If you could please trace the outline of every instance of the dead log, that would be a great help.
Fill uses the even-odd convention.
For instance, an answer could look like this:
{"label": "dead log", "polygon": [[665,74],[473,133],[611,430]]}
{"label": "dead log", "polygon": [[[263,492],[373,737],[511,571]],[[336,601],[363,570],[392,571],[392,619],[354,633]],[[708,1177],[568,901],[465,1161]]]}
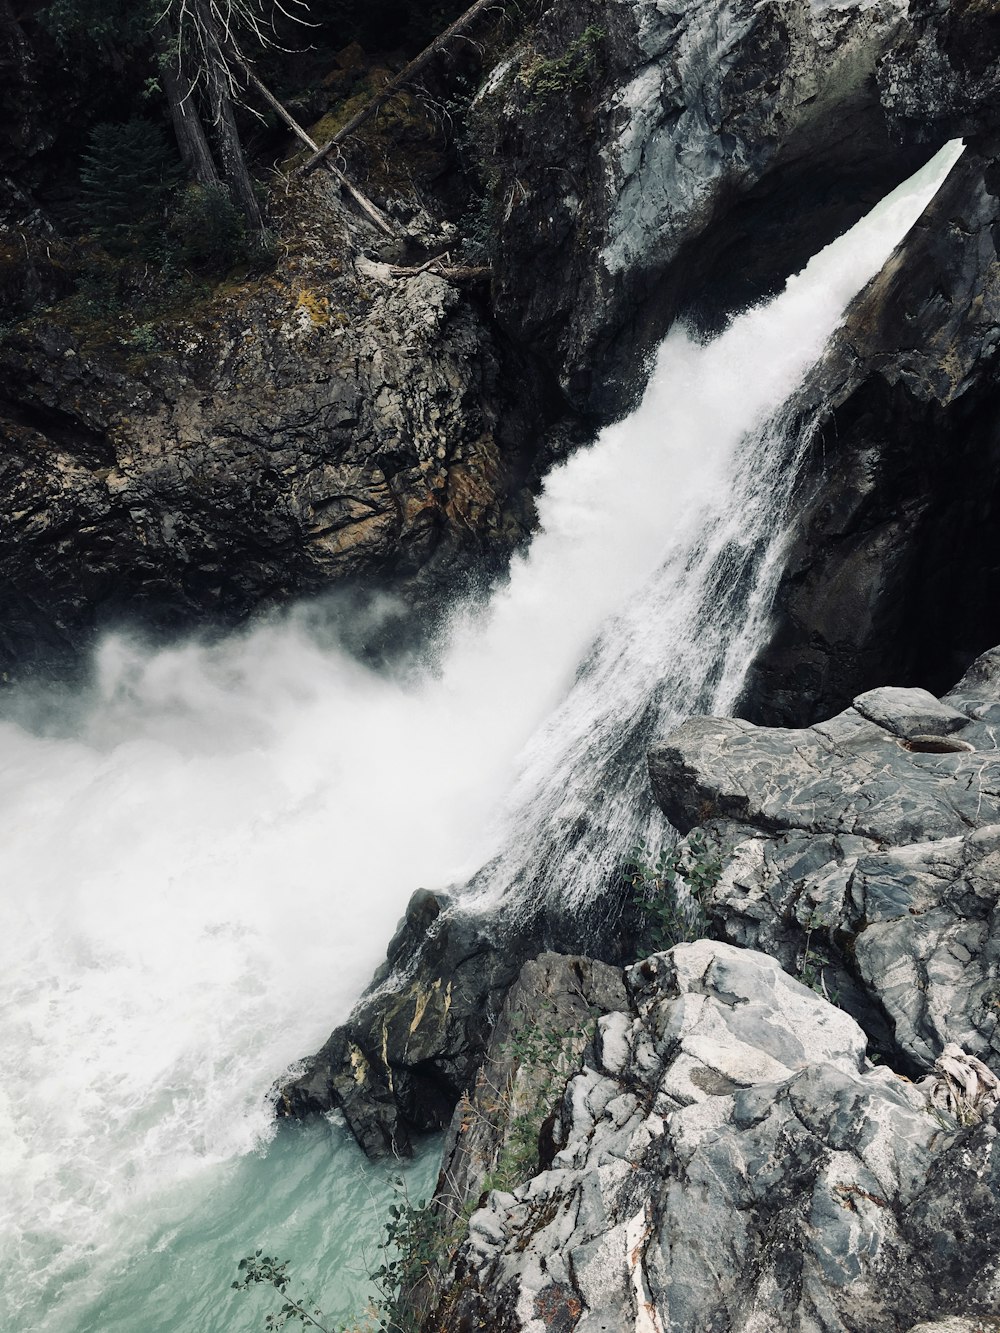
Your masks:
{"label": "dead log", "polygon": [[[374,203],[352,184],[345,175],[331,163],[325,161],[324,165],[342,187],[355,201],[364,214],[387,236],[396,236],[396,231]],[[273,108],[295,135],[313,151],[317,151],[316,143],[283,105],[270,91],[248,65],[244,64],[245,72],[250,83],[267,103]]]}
{"label": "dead log", "polygon": [[417,75],[450,40],[459,35],[481,14],[491,7],[502,7],[502,0],[476,0],[476,2],[442,33],[397,75],[389,81],[381,91],[343,126],[322,148],[318,148],[296,171],[296,175],[304,175],[325,159],[329,152],[373,116],[396,92]]}
{"label": "dead log", "polygon": [[443,264],[433,260],[418,266],[412,267],[393,265],[387,266],[391,277],[412,277],[424,272],[431,272],[449,281],[456,282],[485,280],[492,276],[492,268],[488,266],[478,266]]}

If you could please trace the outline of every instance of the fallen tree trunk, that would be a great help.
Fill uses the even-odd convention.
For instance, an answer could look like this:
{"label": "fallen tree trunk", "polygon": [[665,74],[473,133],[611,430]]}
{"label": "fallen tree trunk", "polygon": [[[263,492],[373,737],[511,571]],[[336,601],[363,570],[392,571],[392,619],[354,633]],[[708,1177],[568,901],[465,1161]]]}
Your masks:
{"label": "fallen tree trunk", "polygon": [[452,265],[433,261],[414,267],[393,265],[387,266],[391,277],[404,277],[415,276],[423,272],[431,272],[450,281],[473,281],[487,279],[492,275],[492,268],[487,266]]}
{"label": "fallen tree trunk", "polygon": [[476,2],[442,33],[382,89],[364,108],[357,113],[321,148],[317,148],[311,157],[297,169],[296,175],[304,175],[325,159],[328,153],[375,114],[381,106],[422,70],[449,41],[460,34],[481,14],[491,7],[502,7],[502,0],[476,0]]}
{"label": "fallen tree trunk", "polygon": [[[342,187],[355,201],[364,214],[386,235],[395,236],[397,232],[373,202],[352,184],[344,174],[328,161],[324,161],[324,165]],[[250,83],[266,102],[272,107],[298,138],[314,151],[318,151],[318,145],[284,106],[270,91],[248,65],[243,64]]]}

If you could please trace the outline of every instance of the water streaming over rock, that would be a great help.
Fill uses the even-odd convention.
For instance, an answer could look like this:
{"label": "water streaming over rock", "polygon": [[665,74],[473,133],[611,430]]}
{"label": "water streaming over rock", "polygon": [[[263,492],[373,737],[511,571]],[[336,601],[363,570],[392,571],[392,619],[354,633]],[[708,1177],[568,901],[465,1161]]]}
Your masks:
{"label": "water streaming over rock", "polygon": [[[951,163],[942,157],[797,277],[776,301],[739,317],[722,337],[703,347],[676,329],[663,344],[642,408],[551,474],[540,504],[542,530],[487,608],[457,616],[435,670],[403,678],[369,670],[310,629],[309,615],[295,612],[217,645],[190,642],[154,652],[119,636],[103,644],[89,692],[26,721],[15,700],[0,728],[0,1174],[0,1328],[52,1332],[233,1327],[227,1265],[307,1202],[264,1192],[268,1171],[235,1170],[273,1134],[266,1090],[290,1060],[317,1046],[363,986],[412,887],[466,878],[478,864],[481,901],[530,885],[578,902],[650,825],[642,752],[649,738],[689,711],[731,706],[753,648],[764,632],[800,450],[774,415],[838,322],[845,305],[911,225]],[[350,1205],[339,1236],[325,1209],[297,1255],[321,1283],[359,1219]],[[330,1131],[331,1193],[358,1160]],[[303,1139],[302,1190],[318,1190],[315,1138]],[[164,1254],[185,1256],[164,1278],[150,1275]]]}

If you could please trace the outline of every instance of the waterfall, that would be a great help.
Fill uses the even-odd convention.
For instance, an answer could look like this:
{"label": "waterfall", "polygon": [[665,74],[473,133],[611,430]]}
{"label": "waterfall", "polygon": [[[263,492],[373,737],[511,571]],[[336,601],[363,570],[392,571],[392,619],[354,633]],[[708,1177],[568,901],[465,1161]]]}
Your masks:
{"label": "waterfall", "polygon": [[[693,713],[728,715],[736,703],[749,665],[763,645],[794,515],[791,502],[810,441],[809,423],[791,422],[784,404],[823,350],[853,296],[879,269],[927,204],[963,149],[954,142],[809,263],[774,300],[742,314],[713,342],[701,346],[676,327],[661,345],[642,405],[628,420],[604,434],[590,462],[588,506],[580,505],[579,457],[546,483],[550,500],[564,493],[570,518],[579,504],[582,521],[605,534],[561,563],[548,557],[548,525],[514,575],[507,597],[515,607],[529,599],[540,608],[601,589],[623,543],[636,549],[629,569],[638,569],[655,553],[656,568],[627,600],[611,607],[600,633],[581,657],[573,685],[530,739],[497,832],[498,854],[474,878],[469,906],[529,911],[541,900],[578,910],[601,894],[611,874],[641,843],[654,851],[664,836],[664,820],[652,802],[644,761],[649,745]],[[634,485],[621,487],[617,471],[627,471]],[[516,651],[536,641],[525,634]]]}
{"label": "waterfall", "polygon": [[[721,337],[704,346],[677,328],[663,342],[642,407],[550,474],[539,505],[541,531],[486,608],[457,613],[431,669],[403,675],[371,671],[316,631],[305,609],[211,645],[189,640],[156,652],[120,634],[105,641],[95,658],[92,685],[75,700],[11,699],[0,727],[0,1013],[0,1327],[48,1333],[230,1327],[218,1255],[246,1252],[271,1213],[240,1170],[274,1133],[265,1092],[290,1061],[319,1044],[366,983],[411,889],[472,877],[480,904],[540,886],[569,902],[585,902],[612,862],[651,828],[642,754],[649,740],[688,712],[731,707],[752,652],[765,633],[802,443],[783,429],[779,406],[819,354],[849,301],[914,222],[955,158],[952,148],[818,257],[773,301],[738,317]],[[186,1258],[152,1302],[144,1265],[182,1248]],[[197,1249],[187,1217],[211,1214],[211,1258]],[[312,1260],[318,1274],[336,1263],[326,1231]]]}

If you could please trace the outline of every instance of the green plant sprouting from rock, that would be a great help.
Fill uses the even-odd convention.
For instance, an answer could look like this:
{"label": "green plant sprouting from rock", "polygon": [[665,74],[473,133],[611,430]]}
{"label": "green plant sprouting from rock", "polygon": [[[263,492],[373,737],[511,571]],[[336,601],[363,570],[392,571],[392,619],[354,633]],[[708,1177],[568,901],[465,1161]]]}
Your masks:
{"label": "green plant sprouting from rock", "polygon": [[554,96],[564,96],[588,86],[597,72],[600,48],[606,34],[600,27],[591,24],[568,46],[563,54],[557,58],[547,59],[537,56],[528,62],[520,72],[519,79],[530,95],[529,107],[535,108]]}
{"label": "green plant sprouting from rock", "polygon": [[709,847],[704,833],[695,830],[684,843],[652,855],[643,843],[635,848],[624,873],[646,924],[645,939],[654,952],[664,951],[679,943],[694,941],[711,935],[711,924],[705,906],[707,895],[718,882],[722,868],[721,860]]}
{"label": "green plant sprouting from rock", "polygon": [[809,918],[803,948],[796,961],[798,980],[832,1004],[837,1005],[840,997],[836,987],[828,986],[825,974],[827,969],[833,967],[833,961],[827,947],[813,943],[813,935],[818,930],[832,930],[831,923],[823,919],[817,912]]}

